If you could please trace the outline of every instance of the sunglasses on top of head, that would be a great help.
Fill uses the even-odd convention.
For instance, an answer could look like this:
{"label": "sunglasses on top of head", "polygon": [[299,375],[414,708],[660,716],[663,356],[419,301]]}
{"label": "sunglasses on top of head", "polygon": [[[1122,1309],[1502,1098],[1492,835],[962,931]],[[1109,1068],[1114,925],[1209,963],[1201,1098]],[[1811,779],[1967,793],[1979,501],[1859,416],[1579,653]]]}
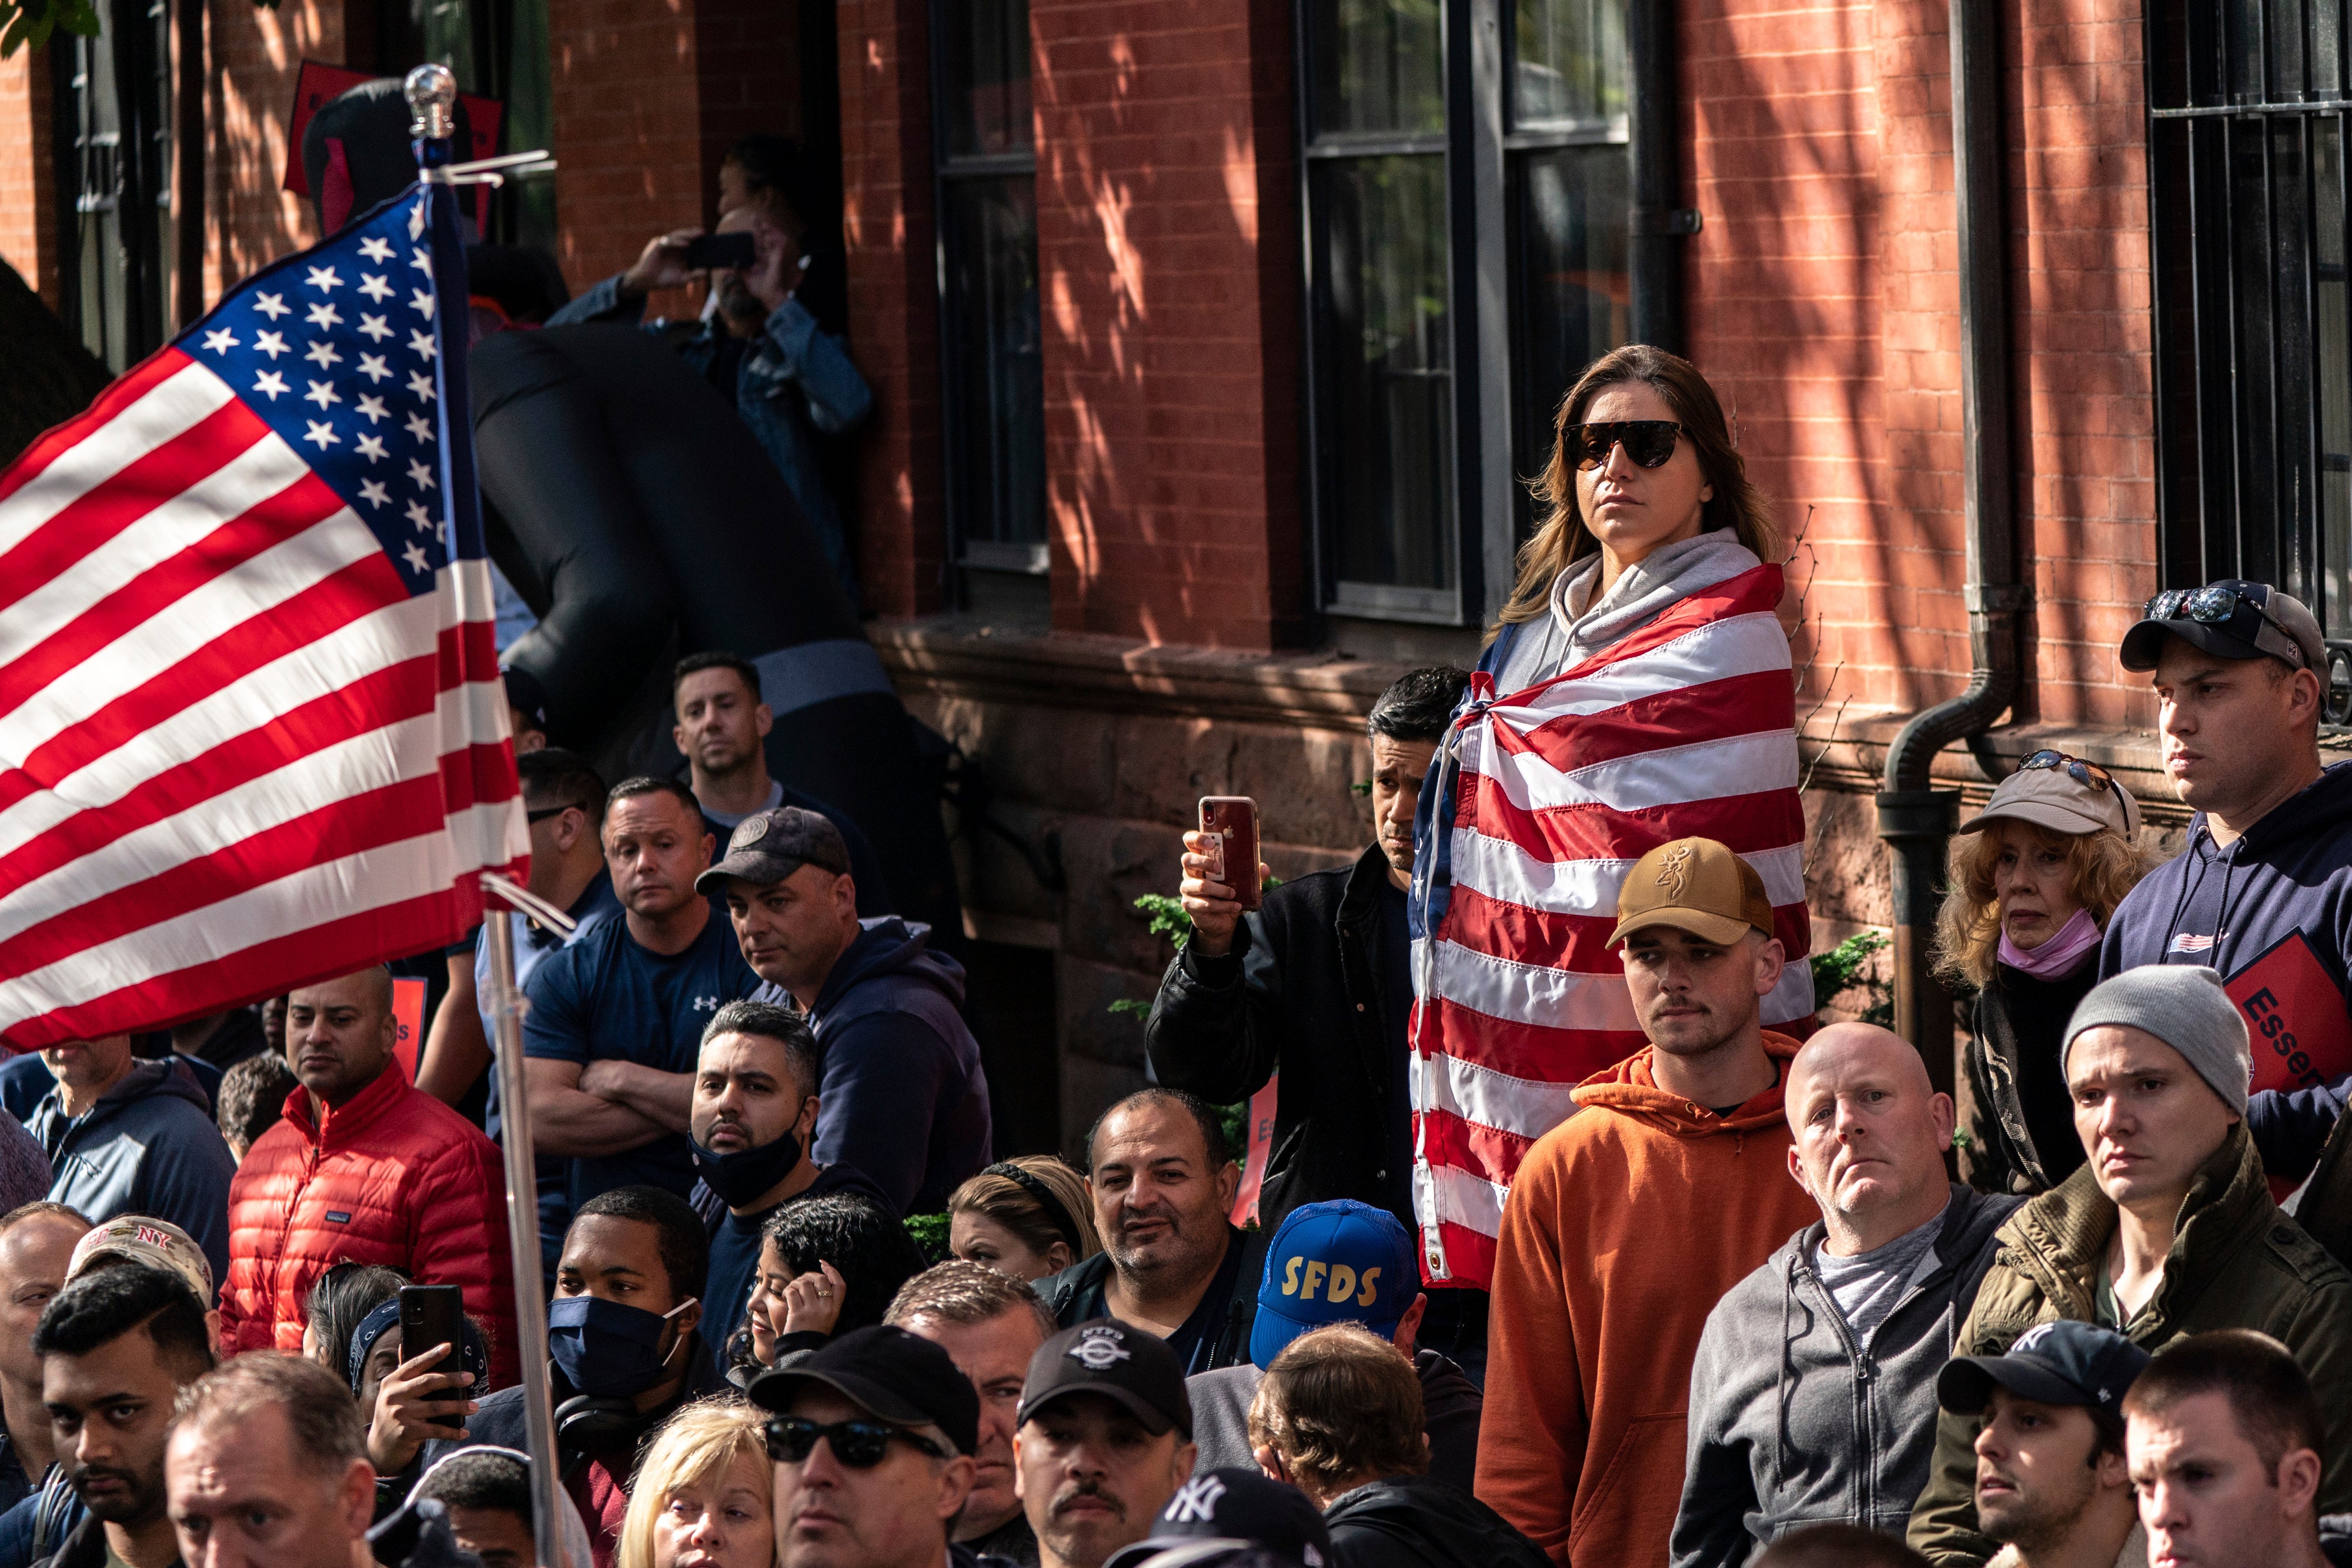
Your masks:
{"label": "sunglasses on top of head", "polygon": [[1622,421],[1589,423],[1563,427],[1569,458],[1579,471],[1590,471],[1606,464],[1613,448],[1622,445],[1630,460],[1642,468],[1654,469],[1664,465],[1672,456],[1684,427],[1673,421]]}
{"label": "sunglasses on top of head", "polygon": [[2120,783],[2104,768],[2053,749],[2041,749],[2023,758],[2018,766],[2018,772],[2046,769],[2059,771],[2088,789],[2112,791],[2119,802],[2126,806],[2126,819],[2130,821],[2129,804]]}

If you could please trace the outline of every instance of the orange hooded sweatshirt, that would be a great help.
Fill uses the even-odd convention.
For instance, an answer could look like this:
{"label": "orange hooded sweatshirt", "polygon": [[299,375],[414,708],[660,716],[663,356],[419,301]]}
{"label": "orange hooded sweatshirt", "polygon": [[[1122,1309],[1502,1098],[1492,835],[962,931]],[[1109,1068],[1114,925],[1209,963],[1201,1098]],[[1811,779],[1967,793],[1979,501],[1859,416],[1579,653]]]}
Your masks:
{"label": "orange hooded sweatshirt", "polygon": [[[1475,1492],[1559,1563],[1595,1568],[1645,1568],[1664,1563],[1684,1481],[1690,1375],[1705,1321],[1718,1299],[1819,1213],[1789,1171],[1781,1082],[1723,1116],[1657,1087],[1648,1048],[1571,1092],[1580,1110],[1538,1142],[1519,1168],[1503,1215],[1492,1291],[1488,1365]],[[1782,1079],[1798,1042],[1768,1030],[1762,1040]]]}

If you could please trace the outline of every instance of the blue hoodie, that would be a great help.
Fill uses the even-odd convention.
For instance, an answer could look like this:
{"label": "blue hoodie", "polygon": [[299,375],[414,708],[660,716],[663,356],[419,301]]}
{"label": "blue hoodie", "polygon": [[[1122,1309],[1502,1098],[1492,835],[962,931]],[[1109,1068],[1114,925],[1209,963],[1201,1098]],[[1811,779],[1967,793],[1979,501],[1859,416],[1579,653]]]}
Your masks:
{"label": "blue hoodie", "polygon": [[865,1173],[906,1216],[940,1212],[955,1187],[992,1162],[990,1094],[978,1047],[960,1011],[964,994],[964,969],[952,958],[927,950],[928,925],[892,915],[861,921],[862,932],[835,961],[810,1014],[822,1058],[819,1113],[811,1156],[821,1166],[846,1165]]}
{"label": "blue hoodie", "polygon": [[2191,819],[2185,852],[2150,873],[2119,904],[2106,929],[2100,956],[2101,978],[2143,964],[2202,964],[2221,973],[2249,1028],[2258,1082],[2284,1092],[2255,1094],[2247,1119],[2270,1175],[2293,1180],[2309,1173],[2352,1082],[2352,761],[2326,768],[2318,779],[2274,808],[2227,848],[2215,843],[2201,811]]}
{"label": "blue hoodie", "polygon": [[68,1205],[97,1225],[124,1213],[169,1220],[194,1239],[210,1263],[216,1290],[226,1275],[228,1258],[227,1193],[236,1165],[206,1108],[206,1096],[183,1061],[134,1061],[127,1075],[80,1117],[67,1118],[55,1088],[36,1106],[26,1126],[49,1156],[54,1172],[48,1198]]}

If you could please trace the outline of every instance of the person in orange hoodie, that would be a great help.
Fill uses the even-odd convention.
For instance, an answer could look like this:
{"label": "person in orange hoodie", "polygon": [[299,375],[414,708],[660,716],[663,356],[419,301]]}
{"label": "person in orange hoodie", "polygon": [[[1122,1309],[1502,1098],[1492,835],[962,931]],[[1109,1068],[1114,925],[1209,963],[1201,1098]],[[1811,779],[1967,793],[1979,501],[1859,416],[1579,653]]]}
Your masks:
{"label": "person in orange hoodie", "polygon": [[1759,1010],[1786,962],[1761,878],[1724,843],[1694,837],[1660,845],[1635,862],[1622,883],[1612,945],[1622,944],[1626,981],[1649,1046],[1571,1092],[1578,1109],[1528,1152],[1503,1214],[1493,1286],[1488,1375],[1476,1471],[1475,1493],[1560,1563],[1599,1568],[1664,1563],[1684,1479],[1690,1374],[1703,1327],[1717,1300],[1815,1216],[1811,1200],[1790,1175],[1781,1087],[1797,1040],[1762,1030]]}

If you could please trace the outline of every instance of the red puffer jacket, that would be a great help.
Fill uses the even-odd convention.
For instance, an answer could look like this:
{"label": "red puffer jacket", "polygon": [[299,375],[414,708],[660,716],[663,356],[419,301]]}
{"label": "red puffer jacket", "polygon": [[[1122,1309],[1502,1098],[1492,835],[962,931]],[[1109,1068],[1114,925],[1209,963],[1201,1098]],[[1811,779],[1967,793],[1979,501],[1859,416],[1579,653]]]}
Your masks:
{"label": "red puffer jacket", "polygon": [[221,1298],[223,1347],[230,1354],[257,1349],[300,1352],[306,1297],[317,1278],[334,1263],[347,1260],[397,1268],[419,1283],[458,1284],[467,1311],[488,1331],[493,1389],[520,1381],[501,1152],[478,1129],[437,1100],[412,1087],[396,1063],[318,1125],[308,1092],[298,1088],[287,1102],[283,1119],[254,1143],[229,1186],[229,1268]]}

